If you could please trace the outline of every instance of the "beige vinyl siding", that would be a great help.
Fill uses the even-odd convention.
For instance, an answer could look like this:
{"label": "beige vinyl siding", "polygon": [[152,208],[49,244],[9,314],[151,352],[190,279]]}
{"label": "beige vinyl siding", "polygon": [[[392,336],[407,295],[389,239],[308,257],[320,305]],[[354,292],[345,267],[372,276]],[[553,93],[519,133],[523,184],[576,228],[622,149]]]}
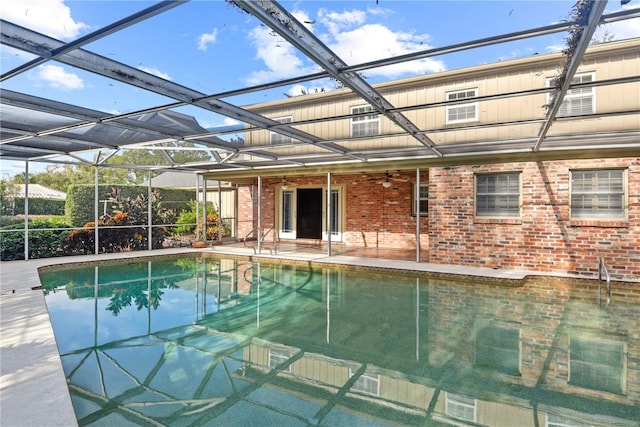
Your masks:
{"label": "beige vinyl siding", "polygon": [[[475,88],[479,97],[504,93],[546,88],[547,80],[557,75],[563,63],[563,56],[557,54],[538,56],[421,76],[376,85],[377,89],[396,107],[423,105],[446,102],[448,92]],[[495,100],[478,101],[478,121],[447,124],[445,105],[403,112],[420,130],[428,130],[427,136],[439,144],[486,142],[536,137],[542,123],[523,124],[481,128],[457,129],[465,126],[519,121],[545,118],[547,94],[541,93],[535,95],[517,96]],[[352,106],[363,105],[362,101],[345,90],[296,97],[262,105],[255,110],[270,117],[292,116],[293,121],[348,115]],[[594,73],[595,80],[599,81],[640,74],[640,52],[627,47],[623,50],[601,53],[595,45],[576,73]],[[585,133],[631,130],[640,129],[640,114],[572,120],[560,120],[555,122],[547,136],[558,136]],[[634,83],[594,88],[596,112],[603,113],[623,109],[633,110],[640,108],[640,84]],[[350,135],[350,119],[298,126],[301,130],[325,139],[347,139]],[[405,137],[368,138],[363,142],[352,142],[347,146],[356,148],[361,147],[390,148],[418,145],[412,137]],[[388,119],[380,117],[380,131],[382,135],[400,132],[400,128]],[[247,143],[253,145],[264,144],[269,132],[254,132]],[[315,148],[303,145],[289,149],[291,153],[314,152]]]}

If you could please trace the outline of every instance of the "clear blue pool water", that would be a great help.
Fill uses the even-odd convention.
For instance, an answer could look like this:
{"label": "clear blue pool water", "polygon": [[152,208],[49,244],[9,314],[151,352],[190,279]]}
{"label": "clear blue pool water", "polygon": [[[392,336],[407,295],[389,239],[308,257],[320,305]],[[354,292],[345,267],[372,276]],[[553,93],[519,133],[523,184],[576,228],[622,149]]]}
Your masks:
{"label": "clear blue pool water", "polygon": [[640,289],[632,285],[615,287],[610,305],[598,297],[598,283],[543,278],[508,284],[470,278],[416,276],[305,265],[276,264],[234,259],[177,257],[41,271],[41,280],[79,425],[106,426],[371,426],[394,425],[578,426],[640,426]]}

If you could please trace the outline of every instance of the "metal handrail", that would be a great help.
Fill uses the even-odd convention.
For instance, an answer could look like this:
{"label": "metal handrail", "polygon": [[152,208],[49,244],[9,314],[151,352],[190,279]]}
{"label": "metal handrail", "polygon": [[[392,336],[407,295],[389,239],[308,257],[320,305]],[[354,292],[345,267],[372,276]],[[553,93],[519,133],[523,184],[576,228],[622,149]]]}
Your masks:
{"label": "metal handrail", "polygon": [[[598,266],[598,278],[600,282],[603,280],[603,271],[606,279],[607,289],[607,304],[610,304],[611,298],[611,281],[609,273],[607,268],[602,257],[600,256]],[[598,297],[600,303],[600,291]]]}
{"label": "metal handrail", "polygon": [[[262,248],[262,244],[264,241],[264,240],[271,231],[273,231],[273,227],[271,227],[259,238],[260,248]],[[276,245],[275,232],[274,234],[274,250]],[[273,250],[271,249],[269,249],[271,255],[273,255]]]}

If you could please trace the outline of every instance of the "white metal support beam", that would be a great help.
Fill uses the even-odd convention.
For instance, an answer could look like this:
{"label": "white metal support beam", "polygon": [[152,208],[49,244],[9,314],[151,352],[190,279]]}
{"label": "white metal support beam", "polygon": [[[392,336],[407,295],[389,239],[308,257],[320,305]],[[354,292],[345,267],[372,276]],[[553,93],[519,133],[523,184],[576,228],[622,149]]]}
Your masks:
{"label": "white metal support beam", "polygon": [[[584,55],[599,24],[608,0],[582,0],[582,3],[592,3],[589,12],[586,22],[581,30],[576,29],[579,33],[579,37],[574,46],[568,46],[569,61],[565,70],[564,75],[560,76],[561,85],[552,99],[553,103],[547,113],[546,121],[541,126],[536,143],[531,151],[538,152],[544,140],[556,117],[558,111],[570,86],[576,71],[581,63]],[[580,1],[575,5],[580,5]],[[579,22],[578,25],[583,25]]]}
{"label": "white metal support beam", "polygon": [[421,132],[418,127],[401,113],[394,111],[395,107],[357,73],[349,71],[342,71],[348,65],[282,6],[275,1],[265,0],[231,0],[240,8],[253,15],[314,61],[324,68],[332,77],[340,81],[382,114],[391,120],[416,139],[422,144],[428,147],[438,156],[442,157],[434,142]]}

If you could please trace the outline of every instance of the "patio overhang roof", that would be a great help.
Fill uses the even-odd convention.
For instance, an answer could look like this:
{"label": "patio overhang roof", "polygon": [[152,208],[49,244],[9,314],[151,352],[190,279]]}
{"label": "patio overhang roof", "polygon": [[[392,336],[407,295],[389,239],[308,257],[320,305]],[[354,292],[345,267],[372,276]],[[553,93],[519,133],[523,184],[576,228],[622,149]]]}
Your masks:
{"label": "patio overhang roof", "polygon": [[[87,45],[187,3],[183,1],[164,1],[76,40],[66,43],[3,20],[0,28],[2,44],[35,55],[36,59],[2,74],[0,81],[6,81],[50,60],[105,77],[117,83],[136,87],[162,96],[168,102],[121,114],[105,112],[5,89],[0,89],[0,159],[52,163],[81,164],[136,169],[189,171],[206,174],[215,179],[241,179],[256,176],[321,173],[332,171],[339,173],[448,165],[486,161],[540,160],[556,158],[590,158],[640,154],[640,130],[599,134],[578,134],[560,137],[550,135],[550,129],[563,119],[557,117],[558,109],[598,25],[640,17],[640,8],[604,14],[607,1],[591,1],[584,14],[571,21],[474,40],[356,65],[348,65],[279,3],[267,0],[253,1],[230,0],[229,3],[252,15],[322,68],[320,72],[214,94],[206,93],[145,72],[132,65],[116,61],[83,48]],[[534,124],[539,132],[517,140],[484,141],[439,145],[432,136],[448,129],[421,129],[408,118],[407,112],[423,106],[395,107],[376,88],[358,74],[373,68],[567,31],[573,38],[561,85],[556,88],[542,88],[537,91],[550,92],[554,101],[544,118],[532,118],[528,121],[489,123],[481,126],[494,127]],[[405,147],[381,148],[369,137],[371,143],[348,148],[357,138],[338,141],[307,133],[295,127],[301,123],[282,124],[251,109],[225,100],[237,96],[283,87],[324,77],[336,79],[355,96],[397,125],[397,133],[380,137],[403,136],[409,141]],[[267,129],[290,138],[298,144],[313,148],[305,154],[282,154],[282,146],[253,146],[223,139],[239,129],[205,129],[194,118],[175,111],[184,106],[206,110],[243,123],[240,133]],[[109,165],[106,160],[122,150],[152,150],[162,152],[166,163],[150,165]],[[180,164],[172,155],[176,141],[196,143],[195,150],[206,152],[211,160]],[[640,75],[626,79],[596,82],[592,85],[621,84],[640,81]],[[605,115],[639,115],[640,111],[620,110]],[[493,97],[530,96],[530,92],[500,94]],[[345,117],[311,119],[322,121],[339,120]],[[462,126],[456,129],[471,129],[475,126]],[[581,118],[605,116],[595,114]]]}

